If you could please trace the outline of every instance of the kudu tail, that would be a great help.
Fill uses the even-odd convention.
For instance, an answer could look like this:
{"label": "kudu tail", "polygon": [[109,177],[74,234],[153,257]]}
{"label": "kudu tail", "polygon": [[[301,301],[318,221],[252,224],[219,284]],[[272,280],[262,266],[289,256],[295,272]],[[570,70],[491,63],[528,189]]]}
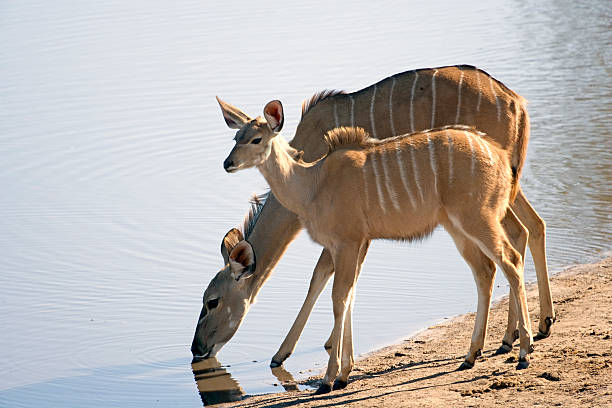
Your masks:
{"label": "kudu tail", "polygon": [[510,202],[513,202],[518,192],[519,186],[519,182],[526,157],[527,149],[530,133],[530,122],[528,113],[526,107],[527,101],[522,98],[517,102],[516,115],[516,139],[514,151],[512,153],[511,158],[512,176],[513,176],[511,193],[510,198]]}

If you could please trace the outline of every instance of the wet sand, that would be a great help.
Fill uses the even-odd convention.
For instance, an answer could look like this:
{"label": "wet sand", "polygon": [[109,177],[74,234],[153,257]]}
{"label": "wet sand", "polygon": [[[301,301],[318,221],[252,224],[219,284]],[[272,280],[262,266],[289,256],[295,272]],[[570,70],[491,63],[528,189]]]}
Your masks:
{"label": "wet sand", "polygon": [[[431,327],[419,334],[398,344],[377,351],[356,362],[348,388],[321,396],[313,396],[311,391],[299,391],[246,397],[242,402],[222,406],[261,407],[364,407],[438,407],[442,406],[489,407],[508,405],[515,406],[612,406],[612,302],[612,257],[596,263],[572,267],[550,278],[557,318],[550,337],[536,342],[529,369],[515,371],[518,343],[510,354],[496,356],[492,355],[500,344],[506,321],[508,302],[507,297],[495,303],[492,307],[485,350],[472,370],[456,371],[467,351],[475,317],[474,313],[463,315],[442,324]],[[538,317],[537,286],[531,283],[527,288],[532,326],[536,334]],[[305,383],[317,387],[321,376],[308,379]]]}

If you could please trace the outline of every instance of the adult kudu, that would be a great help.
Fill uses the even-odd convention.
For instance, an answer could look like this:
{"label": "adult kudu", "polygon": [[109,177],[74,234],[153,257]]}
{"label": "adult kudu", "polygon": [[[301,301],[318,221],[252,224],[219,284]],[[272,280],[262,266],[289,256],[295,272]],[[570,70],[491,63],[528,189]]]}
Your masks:
{"label": "adult kudu", "polygon": [[[327,131],[342,125],[363,127],[372,137],[386,137],[445,125],[462,124],[473,126],[487,134],[510,154],[510,162],[518,180],[524,163],[529,133],[529,121],[524,99],[483,71],[471,66],[462,65],[410,71],[392,76],[355,93],[323,92],[315,95],[303,105],[302,116],[291,145],[303,153],[303,160],[314,161],[328,152],[323,136]],[[225,266],[213,279],[204,293],[204,303],[192,345],[193,356],[212,356],[232,337],[258,293],[287,247],[302,227],[296,215],[286,210],[271,193],[264,204],[256,202],[243,231],[231,229],[222,240],[221,249]],[[554,313],[548,279],[545,250],[545,225],[520,189],[511,207],[521,221],[529,231],[529,245],[535,263],[540,301],[539,336],[548,336],[554,319]],[[306,300],[294,324],[279,350],[272,359],[272,365],[279,365],[290,355],[318,296],[333,273],[333,264],[329,251],[323,250],[315,268]],[[241,110],[219,100],[227,126],[238,129],[252,119]],[[509,351],[516,337],[517,311],[510,308],[507,328],[500,351]],[[244,261],[244,247],[236,244],[246,239],[252,245],[255,258],[245,269],[239,261]]]}

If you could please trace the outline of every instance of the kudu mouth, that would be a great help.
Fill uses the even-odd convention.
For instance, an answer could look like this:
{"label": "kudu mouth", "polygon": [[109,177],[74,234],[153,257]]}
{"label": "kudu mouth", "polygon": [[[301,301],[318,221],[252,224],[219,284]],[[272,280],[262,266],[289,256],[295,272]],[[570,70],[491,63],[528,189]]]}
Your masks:
{"label": "kudu mouth", "polygon": [[192,357],[193,355],[192,363],[200,361],[208,358],[212,356],[211,355],[214,345],[212,347],[205,349],[201,348],[200,345],[195,343],[195,340],[191,347]]}
{"label": "kudu mouth", "polygon": [[206,359],[210,358],[210,352],[205,355],[194,355],[192,359],[191,364],[193,364]]}
{"label": "kudu mouth", "polygon": [[[194,336],[191,347],[192,357],[193,355],[193,361],[199,361],[207,358],[211,356],[211,354],[214,349],[214,344],[209,347],[207,347],[206,341],[201,341],[199,337],[199,327],[198,327]],[[215,334],[214,331],[211,336]]]}

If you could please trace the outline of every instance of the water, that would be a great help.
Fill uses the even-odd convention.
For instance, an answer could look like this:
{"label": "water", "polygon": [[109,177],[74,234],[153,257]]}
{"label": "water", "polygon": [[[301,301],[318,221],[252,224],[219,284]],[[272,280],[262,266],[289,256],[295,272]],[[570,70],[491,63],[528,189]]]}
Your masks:
{"label": "water", "polygon": [[[221,265],[218,243],[228,229],[242,222],[250,193],[265,191],[265,182],[255,170],[227,176],[220,165],[232,145],[233,132],[226,129],[213,96],[217,95],[255,115],[269,99],[281,98],[286,110],[285,136],[290,137],[297,124],[301,100],[324,88],[357,90],[391,74],[414,68],[465,63],[483,68],[531,101],[532,136],[523,180],[524,190],[548,225],[548,256],[551,271],[605,256],[611,252],[612,158],[611,4],[558,1],[448,3],[358,2],[291,4],[273,1],[254,8],[250,2],[142,2],[45,2],[35,0],[0,4],[0,271],[0,407],[198,406],[223,394],[232,396],[276,391],[296,386],[292,379],[318,373],[327,362],[321,346],[331,330],[329,291],[322,296],[285,371],[272,373],[267,365],[298,311],[320,249],[303,234],[292,244],[235,337],[218,355],[222,369],[191,367],[189,349],[204,287]],[[356,353],[363,353],[402,338],[445,317],[476,309],[475,288],[469,271],[442,230],[424,243],[374,242],[369,252],[359,284],[354,319]],[[509,291],[499,273],[495,296]],[[530,258],[526,277],[535,278]]]}

